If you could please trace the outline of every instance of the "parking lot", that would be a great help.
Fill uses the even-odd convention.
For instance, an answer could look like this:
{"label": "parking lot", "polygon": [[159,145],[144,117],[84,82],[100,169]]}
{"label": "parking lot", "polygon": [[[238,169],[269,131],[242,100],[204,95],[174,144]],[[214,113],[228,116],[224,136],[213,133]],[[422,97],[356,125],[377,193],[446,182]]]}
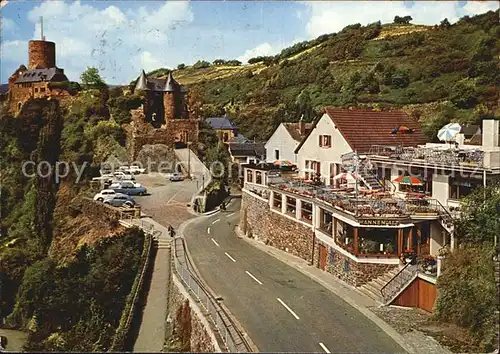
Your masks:
{"label": "parking lot", "polygon": [[184,221],[195,216],[188,211],[187,206],[190,202],[193,195],[201,185],[201,182],[194,180],[187,180],[175,182],[170,182],[165,174],[155,173],[135,175],[136,181],[145,186],[148,190],[148,195],[144,196],[135,196],[134,198],[141,206],[144,213],[153,218],[158,222],[164,225],[171,224],[175,229]]}

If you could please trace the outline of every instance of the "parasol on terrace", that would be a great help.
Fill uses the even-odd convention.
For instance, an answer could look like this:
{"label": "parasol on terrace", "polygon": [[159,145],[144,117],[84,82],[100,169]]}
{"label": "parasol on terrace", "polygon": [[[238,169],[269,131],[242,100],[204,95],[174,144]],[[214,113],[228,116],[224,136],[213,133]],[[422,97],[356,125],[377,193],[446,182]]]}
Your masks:
{"label": "parasol on terrace", "polygon": [[415,131],[414,130],[413,128],[409,128],[405,126],[400,126],[396,128],[394,128],[391,132],[391,134],[411,134]]}
{"label": "parasol on terrace", "polygon": [[343,172],[333,177],[334,180],[344,179],[345,180],[350,180],[355,181],[357,178],[359,181],[359,176],[354,173],[347,172]]}
{"label": "parasol on terrace", "polygon": [[448,124],[447,124],[439,130],[437,136],[439,140],[449,142],[455,141],[456,136],[461,130],[461,125],[457,123],[450,123]]}
{"label": "parasol on terrace", "polygon": [[416,186],[420,186],[424,185],[424,182],[418,178],[413,176],[401,176],[392,181],[400,184],[407,185]]}
{"label": "parasol on terrace", "polygon": [[273,162],[273,165],[281,167],[290,167],[295,165],[291,162],[292,161],[287,160],[277,160]]}

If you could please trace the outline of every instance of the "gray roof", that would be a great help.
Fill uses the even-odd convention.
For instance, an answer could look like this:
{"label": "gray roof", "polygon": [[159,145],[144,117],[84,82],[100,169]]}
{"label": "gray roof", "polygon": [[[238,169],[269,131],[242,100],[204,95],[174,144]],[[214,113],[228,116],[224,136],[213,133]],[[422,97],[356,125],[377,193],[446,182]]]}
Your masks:
{"label": "gray roof", "polygon": [[220,130],[223,129],[228,130],[232,130],[236,129],[236,126],[231,122],[229,118],[225,117],[208,117],[210,118],[206,118],[207,123],[211,124],[212,129]]}
{"label": "gray roof", "polygon": [[232,156],[240,156],[263,157],[265,154],[265,148],[263,143],[253,142],[249,142],[245,143],[228,143],[229,150]]}
{"label": "gray roof", "polygon": [[238,135],[230,139],[228,143],[246,143],[251,142],[250,140],[243,135],[239,133],[238,134]]}
{"label": "gray roof", "polygon": [[51,82],[57,82],[68,81],[68,78],[64,75],[64,70],[54,67],[53,68],[39,69],[28,70],[18,77],[15,83],[29,83],[46,81]]}
{"label": "gray roof", "polygon": [[5,94],[7,93],[9,89],[9,85],[7,84],[0,84],[0,94]]}
{"label": "gray roof", "polygon": [[143,69],[136,83],[135,89],[142,90],[148,90],[160,92],[187,92],[187,90],[180,85],[173,77],[170,71],[166,79],[148,78],[146,74]]}

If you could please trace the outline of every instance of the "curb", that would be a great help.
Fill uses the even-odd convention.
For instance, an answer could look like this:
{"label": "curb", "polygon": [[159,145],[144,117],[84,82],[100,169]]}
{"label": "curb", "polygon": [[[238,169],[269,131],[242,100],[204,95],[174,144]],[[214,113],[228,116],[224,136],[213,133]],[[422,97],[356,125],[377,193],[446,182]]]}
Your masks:
{"label": "curb", "polygon": [[[373,322],[408,353],[412,354],[419,353],[414,347],[406,342],[403,336],[388,324],[377,316],[367,308],[358,304],[353,300],[340,294],[335,287],[302,268],[295,265],[294,263],[288,262],[274,252],[267,246],[245,236],[242,233],[236,225],[235,230],[236,235],[250,244],[275,258],[314,280],[333,293],[338,296]],[[350,288],[350,286],[338,279],[333,279],[342,285]]]}

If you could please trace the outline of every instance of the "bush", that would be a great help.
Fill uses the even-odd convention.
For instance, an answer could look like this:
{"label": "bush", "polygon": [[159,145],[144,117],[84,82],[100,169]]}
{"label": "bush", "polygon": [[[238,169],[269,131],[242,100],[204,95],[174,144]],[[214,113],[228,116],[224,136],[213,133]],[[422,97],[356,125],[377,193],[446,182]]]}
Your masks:
{"label": "bush", "polygon": [[210,67],[210,63],[206,61],[200,60],[193,65],[194,70],[195,69],[207,68]]}
{"label": "bush", "polygon": [[436,302],[435,317],[440,320],[452,323],[469,329],[472,338],[479,347],[479,352],[491,352],[494,348],[493,344],[496,339],[495,323],[496,319],[495,313],[498,303],[498,297],[494,275],[493,253],[491,247],[484,247],[468,244],[461,248],[457,249],[446,258],[444,269],[437,282],[438,298]]}

